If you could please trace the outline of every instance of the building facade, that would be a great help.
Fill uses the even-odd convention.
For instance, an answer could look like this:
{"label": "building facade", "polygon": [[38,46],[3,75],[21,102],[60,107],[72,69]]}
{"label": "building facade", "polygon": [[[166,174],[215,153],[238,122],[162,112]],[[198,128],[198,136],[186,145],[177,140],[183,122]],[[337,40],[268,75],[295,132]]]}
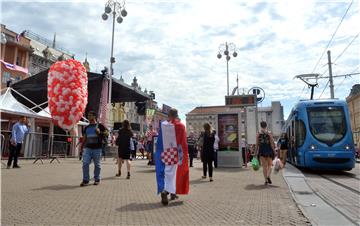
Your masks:
{"label": "building facade", "polygon": [[[256,111],[255,107],[247,107],[237,108],[225,106],[205,106],[203,107],[197,107],[187,114],[186,115],[186,124],[188,133],[191,131],[198,135],[204,130],[203,125],[208,122],[215,130],[217,127],[217,114],[226,114],[235,113],[239,114],[241,120],[241,124],[240,131],[242,140],[249,144],[255,144],[256,126]],[[272,102],[270,107],[258,107],[258,129],[260,121],[266,121],[268,125],[268,128],[272,133],[275,139],[276,139],[281,135],[282,127],[284,123],[283,107],[279,101]]]}
{"label": "building facade", "polygon": [[70,59],[75,57],[70,52],[62,48],[56,46],[56,34],[54,34],[53,42],[31,31],[27,30],[24,34],[26,38],[30,39],[31,50],[33,50],[30,56],[29,69],[30,76],[38,73],[44,70],[47,70],[51,65],[57,61]]}
{"label": "building facade", "polygon": [[351,125],[353,133],[354,138],[354,142],[357,146],[357,148],[360,148],[360,84],[354,84],[349,95],[346,99],[349,109],[350,113]]}
{"label": "building facade", "polygon": [[32,51],[30,44],[30,39],[24,37],[24,32],[18,34],[8,29],[7,29],[5,25],[1,24],[1,88],[7,87],[12,83],[19,81],[28,77],[29,67],[29,58]]}

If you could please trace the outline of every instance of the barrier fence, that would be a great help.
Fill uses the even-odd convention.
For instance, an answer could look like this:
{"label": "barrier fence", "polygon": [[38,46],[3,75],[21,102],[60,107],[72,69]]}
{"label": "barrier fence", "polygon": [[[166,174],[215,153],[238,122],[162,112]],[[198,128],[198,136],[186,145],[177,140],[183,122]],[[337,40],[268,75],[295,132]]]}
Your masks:
{"label": "barrier fence", "polygon": [[[50,164],[54,161],[60,162],[58,158],[78,158],[80,153],[80,137],[62,134],[52,134],[35,132],[31,132],[26,135],[19,158],[24,159],[34,159],[34,163],[39,162],[43,163],[42,159],[51,159]],[[1,159],[6,159],[9,155],[9,148],[11,135],[11,131],[1,130]],[[106,145],[104,148],[106,158],[107,157],[117,157],[117,147],[115,146]]]}
{"label": "barrier fence", "polygon": [[[45,133],[31,132],[26,135],[19,157],[25,159],[35,159],[34,163],[38,160],[42,161],[42,159],[50,159],[59,161],[57,158],[77,157],[79,154],[80,147],[79,143],[80,137],[61,134],[51,134]],[[1,155],[2,159],[9,156],[9,148],[11,135],[11,131],[6,131],[2,130],[1,133]]]}

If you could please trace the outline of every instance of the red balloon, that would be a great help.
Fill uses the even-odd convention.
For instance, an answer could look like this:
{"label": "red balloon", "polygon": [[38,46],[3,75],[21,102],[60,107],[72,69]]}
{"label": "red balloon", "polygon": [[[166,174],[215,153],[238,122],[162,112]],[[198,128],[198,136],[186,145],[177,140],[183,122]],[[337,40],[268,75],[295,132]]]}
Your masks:
{"label": "red balloon", "polygon": [[72,59],[64,61],[58,61],[51,66],[48,73],[48,103],[51,115],[55,123],[60,127],[66,130],[69,130],[77,124],[83,115],[88,101],[88,81],[86,69],[80,62]]}

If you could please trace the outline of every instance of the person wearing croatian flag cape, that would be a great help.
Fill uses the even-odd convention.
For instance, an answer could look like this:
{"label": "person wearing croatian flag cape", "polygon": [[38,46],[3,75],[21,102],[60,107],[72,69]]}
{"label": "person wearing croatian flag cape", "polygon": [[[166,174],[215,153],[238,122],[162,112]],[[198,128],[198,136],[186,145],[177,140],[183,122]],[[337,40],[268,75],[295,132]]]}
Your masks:
{"label": "person wearing croatian flag cape", "polygon": [[168,205],[169,201],[168,195],[170,194],[170,200],[174,200],[178,198],[177,194],[184,195],[189,193],[189,176],[188,153],[187,136],[185,127],[178,118],[178,113],[176,109],[170,109],[168,115],[168,121],[164,121],[160,123],[160,129],[157,142],[155,155],[156,167],[157,190],[158,194],[161,194],[161,201],[163,205]]}

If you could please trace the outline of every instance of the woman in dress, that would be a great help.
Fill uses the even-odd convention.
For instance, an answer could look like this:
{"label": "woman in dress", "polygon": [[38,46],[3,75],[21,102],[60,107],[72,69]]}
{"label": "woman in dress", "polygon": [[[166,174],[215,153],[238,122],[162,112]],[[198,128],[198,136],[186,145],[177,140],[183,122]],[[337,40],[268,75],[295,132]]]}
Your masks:
{"label": "woman in dress", "polygon": [[123,122],[122,129],[119,130],[118,135],[116,142],[118,146],[118,173],[116,174],[117,178],[121,176],[121,169],[123,161],[126,162],[127,168],[127,175],[126,179],[130,179],[130,156],[133,144],[132,140],[133,134],[132,130],[131,129],[130,124],[128,120],[124,120]]}

